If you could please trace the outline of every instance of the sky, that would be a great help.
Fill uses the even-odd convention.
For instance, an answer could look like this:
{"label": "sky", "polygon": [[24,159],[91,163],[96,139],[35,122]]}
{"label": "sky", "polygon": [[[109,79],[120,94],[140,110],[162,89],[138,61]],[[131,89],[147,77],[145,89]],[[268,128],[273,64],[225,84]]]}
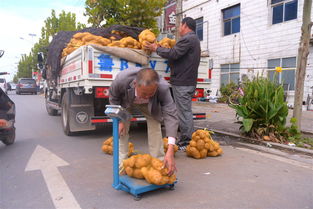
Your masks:
{"label": "sky", "polygon": [[87,24],[87,18],[83,14],[85,10],[85,0],[0,0],[0,49],[5,51],[4,55],[0,59],[0,72],[7,72],[11,75],[0,75],[0,77],[6,78],[7,82],[12,81],[14,75],[17,71],[17,65],[20,59],[23,54],[29,54],[33,45],[37,42],[41,35],[41,28],[43,27],[45,19],[51,16],[51,10],[54,9],[57,15],[62,11],[75,13],[77,22]]}

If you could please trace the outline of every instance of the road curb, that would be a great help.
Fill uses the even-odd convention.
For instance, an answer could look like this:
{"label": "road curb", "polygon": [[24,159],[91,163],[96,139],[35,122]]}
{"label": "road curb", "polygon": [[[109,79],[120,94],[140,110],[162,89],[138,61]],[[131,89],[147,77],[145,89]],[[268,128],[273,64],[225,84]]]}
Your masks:
{"label": "road curb", "polygon": [[[233,137],[238,139],[238,141],[248,142],[249,143],[262,145],[268,147],[270,147],[282,150],[286,150],[290,152],[306,154],[307,155],[313,156],[313,150],[305,149],[306,148],[292,147],[287,145],[271,142],[260,141],[249,137],[243,136],[236,134],[224,131],[213,129],[208,129],[216,133]],[[205,127],[195,126],[196,129],[203,129],[207,127]]]}

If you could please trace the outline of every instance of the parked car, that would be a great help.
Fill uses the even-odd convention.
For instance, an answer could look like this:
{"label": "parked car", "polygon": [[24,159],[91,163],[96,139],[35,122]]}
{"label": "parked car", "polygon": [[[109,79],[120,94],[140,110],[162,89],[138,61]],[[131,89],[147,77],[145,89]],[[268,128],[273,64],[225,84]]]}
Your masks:
{"label": "parked car", "polygon": [[4,92],[7,94],[7,84],[5,79],[4,78],[0,78],[0,87],[3,91]]}
{"label": "parked car", "polygon": [[8,90],[16,90],[16,84],[12,82],[8,82],[7,84],[8,86]]}
{"label": "parked car", "polygon": [[29,78],[20,78],[16,86],[16,94],[26,93],[37,94],[37,87],[35,79]]}
{"label": "parked car", "polygon": [[7,145],[13,144],[15,140],[15,129],[14,125],[15,121],[15,105],[13,101],[6,95],[2,89],[1,87],[0,90],[0,141]]}

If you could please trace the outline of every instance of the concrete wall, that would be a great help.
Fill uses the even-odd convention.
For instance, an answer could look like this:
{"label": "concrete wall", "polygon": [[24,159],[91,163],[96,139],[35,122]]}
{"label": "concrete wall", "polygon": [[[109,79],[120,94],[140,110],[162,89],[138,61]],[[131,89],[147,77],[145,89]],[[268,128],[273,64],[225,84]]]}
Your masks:
{"label": "concrete wall", "polygon": [[[271,22],[271,7],[269,4],[270,1],[260,0],[193,0],[183,0],[183,6],[184,16],[189,16],[195,19],[202,17],[204,22],[203,29],[203,41],[201,41],[202,50],[209,50],[210,57],[214,59],[214,69],[212,75],[212,89],[216,90],[220,88],[220,64],[240,63],[240,74],[255,75],[263,73],[266,76],[267,59],[297,57],[299,43],[301,34],[302,16],[303,0],[298,0],[298,14],[296,19],[281,23],[272,25]],[[222,10],[240,3],[240,32],[225,36],[223,34],[223,23]],[[309,87],[313,85],[313,47],[311,46],[309,56],[304,91],[304,102],[309,92]],[[294,91],[289,92],[288,103],[293,105],[293,99]]]}

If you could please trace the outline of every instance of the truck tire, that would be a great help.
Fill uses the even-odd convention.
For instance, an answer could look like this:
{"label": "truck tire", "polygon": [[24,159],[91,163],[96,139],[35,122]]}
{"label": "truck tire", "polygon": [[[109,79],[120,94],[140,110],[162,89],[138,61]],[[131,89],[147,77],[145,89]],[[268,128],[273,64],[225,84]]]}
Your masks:
{"label": "truck tire", "polygon": [[56,116],[58,114],[58,110],[51,108],[48,104],[48,96],[46,96],[45,101],[46,110],[48,114],[48,115],[52,116]]}
{"label": "truck tire", "polygon": [[9,134],[2,139],[2,142],[6,145],[10,145],[14,143],[15,139],[15,127],[11,129]]}
{"label": "truck tire", "polygon": [[61,118],[62,122],[63,130],[65,134],[65,135],[69,136],[73,135],[73,132],[71,132],[70,127],[69,106],[69,93],[67,92],[65,92],[62,98],[61,113]]}

